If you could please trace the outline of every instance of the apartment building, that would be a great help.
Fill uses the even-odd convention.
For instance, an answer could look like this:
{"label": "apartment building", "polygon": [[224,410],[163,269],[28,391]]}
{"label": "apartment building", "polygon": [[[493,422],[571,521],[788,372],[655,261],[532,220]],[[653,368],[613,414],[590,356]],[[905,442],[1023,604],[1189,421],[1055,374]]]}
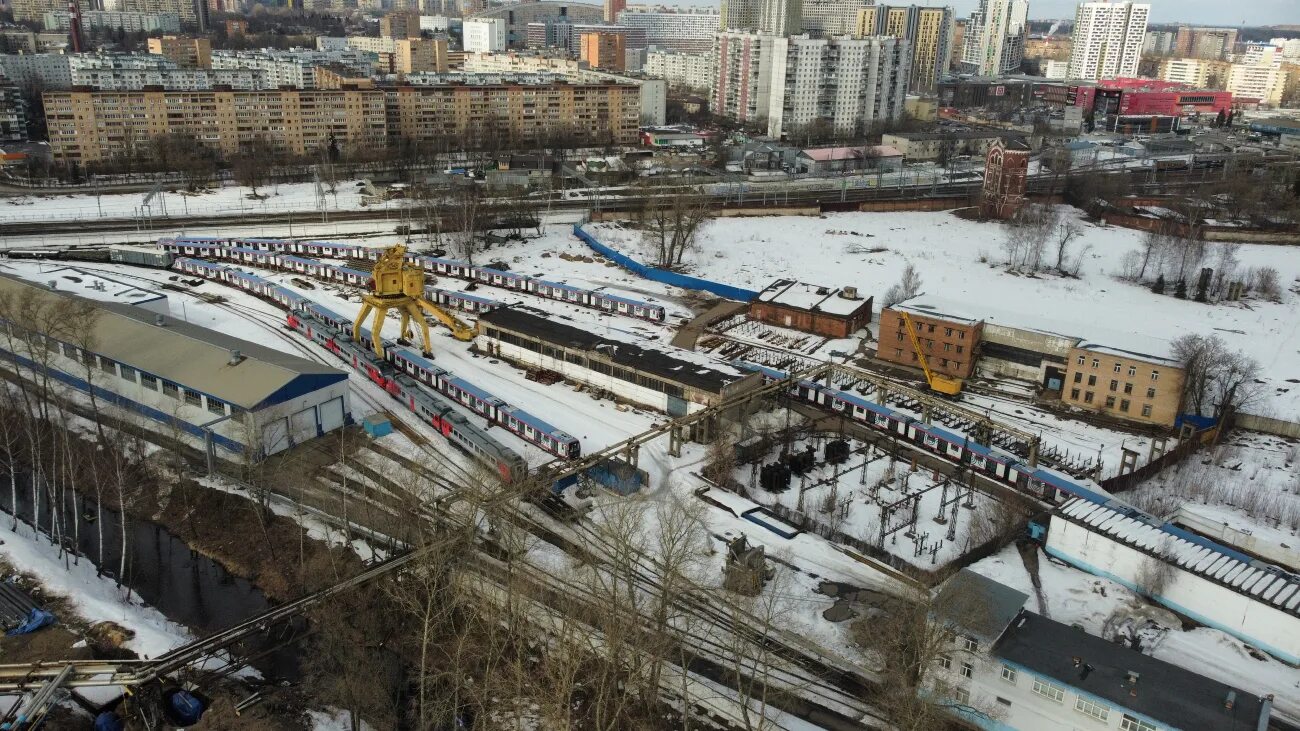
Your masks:
{"label": "apartment building", "polygon": [[754,32],[779,36],[799,34],[802,30],[803,0],[722,0],[720,8],[719,26],[722,31]]}
{"label": "apartment building", "polygon": [[663,79],[670,85],[702,90],[708,90],[713,82],[714,70],[714,56],[710,53],[689,53],[652,49],[648,50],[642,73],[646,75]]}
{"label": "apartment building", "polygon": [[941,75],[948,70],[952,49],[955,21],[952,7],[889,6],[879,5],[861,9],[857,12],[853,31],[854,37],[887,36],[905,39],[911,60],[909,87],[914,92],[934,92]]}
{"label": "apartment building", "polygon": [[532,74],[550,75],[554,81],[566,80],[576,83],[611,83],[634,86],[638,91],[640,100],[640,118],[644,124],[661,125],[666,122],[666,102],[668,81],[657,78],[647,78],[643,75],[629,76],[601,70],[585,68],[576,60],[571,58],[533,55],[512,52],[499,54],[468,54],[462,65],[464,71],[468,73],[495,73],[526,77]]}
{"label": "apartment building", "polygon": [[27,126],[28,116],[28,110],[26,98],[19,87],[11,84],[0,84],[0,143],[26,142],[28,138]]}
{"label": "apartment building", "polygon": [[1237,29],[1179,26],[1174,44],[1173,54],[1182,57],[1222,60],[1232,53],[1237,41]]}
{"label": "apartment building", "polygon": [[462,27],[463,31],[463,48],[468,53],[487,53],[503,51],[507,45],[507,25],[506,20],[498,18],[475,18],[465,20]]}
{"label": "apartment building", "polygon": [[803,31],[815,37],[828,37],[852,34],[857,16],[860,11],[871,6],[871,0],[802,0],[802,25]]}
{"label": "apartment building", "polygon": [[954,313],[948,306],[939,307],[917,300],[897,304],[881,309],[877,355],[878,360],[920,369],[919,359],[901,313],[906,312],[911,320],[929,368],[935,372],[959,378],[969,378],[973,372],[984,325],[983,321]]}
{"label": "apartment building", "polygon": [[600,32],[590,31],[579,34],[579,60],[591,68],[615,72],[621,72],[625,70],[625,35],[620,33]]}
{"label": "apartment building", "polygon": [[618,14],[617,24],[624,27],[643,30],[646,45],[686,53],[705,53],[712,50],[714,33],[718,30],[720,19],[719,12],[703,10],[671,12],[655,10],[624,10]]}
{"label": "apartment building", "polygon": [[980,0],[978,7],[972,12],[965,29],[962,62],[963,71],[984,76],[996,76],[1017,71],[1024,57],[1027,24],[1028,0]]}
{"label": "apartment building", "polygon": [[1226,85],[1227,90],[1231,92],[1235,98],[1241,98],[1258,100],[1261,105],[1275,107],[1280,105],[1288,80],[1288,72],[1293,69],[1280,64],[1241,64],[1230,64]]}
{"label": "apartment building", "polygon": [[718,114],[743,122],[765,122],[769,136],[778,137],[822,119],[844,134],[859,134],[874,121],[897,120],[903,115],[910,60],[904,42],[886,37],[817,39],[804,35],[790,37],[729,32],[717,34],[715,53],[715,78],[711,88],[712,109]]}
{"label": "apartment building", "polygon": [[1175,52],[1177,33],[1168,31],[1148,31],[1145,35],[1143,43],[1143,54],[1150,55],[1169,55]]}
{"label": "apartment building", "polygon": [[517,48],[524,44],[528,24],[535,22],[561,22],[577,24],[597,24],[603,22],[603,9],[601,5],[586,3],[573,3],[556,0],[539,0],[535,2],[526,2],[494,7],[477,13],[466,12],[466,20],[499,19],[505,23],[505,46]]}
{"label": "apartment building", "polygon": [[640,116],[639,88],[629,84],[540,81],[533,83],[470,84],[445,82],[437,86],[404,86],[370,89],[247,91],[47,91],[44,99],[52,153],[59,162],[95,163],[119,156],[161,134],[185,133],[229,156],[254,139],[266,140],[290,155],[313,155],[334,140],[346,148],[380,147],[401,138],[427,142],[457,140],[474,144],[490,138],[504,145],[533,145],[553,134],[563,133],[588,144],[635,144]]}
{"label": "apartment building", "polygon": [[1225,88],[1232,65],[1225,61],[1191,58],[1166,58],[1161,61],[1158,73],[1159,80],[1185,84],[1190,88],[1205,89],[1220,89]]}
{"label": "apartment building", "polygon": [[1061,398],[1067,404],[1124,420],[1169,427],[1173,425],[1182,402],[1185,374],[1177,363],[1166,358],[1108,347],[1094,343],[1083,342],[1070,351]]}
{"label": "apartment building", "polygon": [[211,68],[211,41],[206,38],[193,38],[177,36],[163,36],[159,38],[150,38],[146,41],[149,54],[161,55],[169,59],[181,67],[192,68]]}
{"label": "apartment building", "polygon": [[626,0],[604,0],[603,7],[603,20],[608,23],[614,24],[617,20],[619,14],[623,12],[627,4]]}
{"label": "apartment building", "polygon": [[[86,29],[123,31],[130,33],[178,33],[181,29],[180,16],[175,13],[150,13],[94,10],[86,10],[81,13],[82,27]],[[47,11],[43,17],[44,27],[51,31],[69,31],[71,24],[71,17],[69,11]]]}
{"label": "apartment building", "polygon": [[1136,77],[1151,5],[1143,3],[1121,2],[1082,2],[1077,5],[1068,73],[1069,78],[1092,80],[1121,77],[1126,78]]}
{"label": "apartment building", "polygon": [[[369,76],[375,72],[375,64],[366,52],[349,48],[338,50],[323,51],[306,49],[237,51],[219,50],[212,53],[212,69],[243,69],[260,71],[266,74],[267,88],[291,87],[309,89],[318,87],[317,73],[319,68],[327,65],[349,67],[353,76]],[[387,66],[382,70],[389,71]]]}
{"label": "apartment building", "polygon": [[385,14],[380,20],[380,36],[384,38],[398,39],[421,38],[421,30],[420,17],[417,13],[403,12]]}

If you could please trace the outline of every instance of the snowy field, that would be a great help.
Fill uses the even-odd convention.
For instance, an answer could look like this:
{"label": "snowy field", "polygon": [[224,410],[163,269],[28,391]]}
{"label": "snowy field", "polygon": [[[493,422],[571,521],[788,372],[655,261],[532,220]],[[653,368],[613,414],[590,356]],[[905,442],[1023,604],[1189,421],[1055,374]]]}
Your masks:
{"label": "snowy field", "polygon": [[1152,605],[1122,585],[1083,572],[1039,554],[1039,574],[1047,607],[1040,606],[1030,577],[1015,546],[1008,546],[998,553],[971,565],[971,569],[1019,590],[1029,596],[1024,608],[1059,622],[1080,627],[1089,633],[1110,640],[1120,637],[1139,638],[1146,654],[1259,695],[1275,694],[1275,714],[1292,723],[1300,722],[1300,668],[1290,666],[1259,652],[1253,652],[1242,642],[1220,631],[1203,627],[1185,631],[1180,620],[1162,607]]}
{"label": "snowy field", "polygon": [[[1138,248],[1142,232],[1079,221],[1084,233],[1072,247],[1075,252],[1086,250],[1078,279],[1047,275],[1032,277],[1008,273],[999,266],[1004,231],[996,224],[967,221],[945,212],[831,213],[823,216],[719,219],[705,225],[689,273],[759,291],[781,276],[828,286],[856,286],[863,294],[878,295],[897,282],[906,264],[914,264],[923,279],[922,301],[933,300],[962,314],[995,322],[1077,336],[1103,345],[1159,355],[1168,354],[1169,342],[1183,333],[1216,334],[1230,346],[1256,358],[1264,368],[1266,401],[1251,411],[1288,420],[1300,418],[1300,326],[1293,294],[1279,304],[1260,302],[1210,305],[1153,294],[1146,288],[1116,279],[1123,254]],[[1293,247],[1249,245],[1237,252],[1241,267],[1273,266],[1279,270],[1283,288],[1291,287],[1300,273],[1300,251]],[[633,256],[643,256],[639,233],[609,222],[589,228],[601,240]],[[526,245],[517,255],[526,258],[548,248],[578,252],[586,247],[554,234]]]}

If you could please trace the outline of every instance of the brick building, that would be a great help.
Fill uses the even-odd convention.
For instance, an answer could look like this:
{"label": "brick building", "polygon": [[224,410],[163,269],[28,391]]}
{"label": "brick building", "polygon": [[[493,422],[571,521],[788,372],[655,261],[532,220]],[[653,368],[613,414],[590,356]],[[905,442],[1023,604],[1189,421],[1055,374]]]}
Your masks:
{"label": "brick building", "polygon": [[912,301],[881,309],[877,358],[883,361],[920,369],[920,363],[900,313],[906,311],[910,316],[930,369],[937,373],[965,379],[973,373],[979,345],[982,338],[984,325],[983,321],[943,311],[920,301]]}
{"label": "brick building", "polygon": [[1005,141],[1000,138],[994,141],[986,156],[984,179],[981,200],[981,217],[1006,220],[1013,218],[1023,203],[1027,187],[1027,170],[1031,150],[1028,145],[1018,140]]}
{"label": "brick building", "polygon": [[1185,379],[1185,372],[1176,362],[1162,357],[1111,348],[1084,341],[1070,351],[1062,394],[1063,402],[1081,408],[1095,411],[1124,420],[1172,427],[1181,405]]}
{"label": "brick building", "polygon": [[863,298],[857,294],[856,288],[848,287],[838,289],[781,279],[768,286],[750,304],[749,317],[754,320],[834,338],[845,338],[871,322],[873,298]]}
{"label": "brick building", "polygon": [[590,67],[617,72],[622,72],[626,69],[625,56],[625,37],[623,33],[600,32],[583,32],[579,36],[579,59]]}
{"label": "brick building", "polygon": [[164,56],[184,68],[212,68],[210,39],[204,38],[193,38],[167,35],[157,38],[147,38],[147,48],[149,53]]}

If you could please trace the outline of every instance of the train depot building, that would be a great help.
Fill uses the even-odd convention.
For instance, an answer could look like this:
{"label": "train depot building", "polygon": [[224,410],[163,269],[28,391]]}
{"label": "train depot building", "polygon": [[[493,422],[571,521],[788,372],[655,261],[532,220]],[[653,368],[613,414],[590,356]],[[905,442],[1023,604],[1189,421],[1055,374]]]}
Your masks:
{"label": "train depot building", "polygon": [[276,453],[346,425],[352,420],[346,372],[128,304],[99,302],[0,273],[0,357],[4,368],[27,380],[37,380],[42,372],[65,384],[169,426],[216,448],[226,458],[254,459]]}
{"label": "train depot building", "polygon": [[762,383],[759,373],[746,373],[712,357],[667,346],[655,347],[617,338],[612,332],[605,336],[512,307],[501,307],[479,317],[479,344],[490,354],[529,368],[551,371],[570,381],[613,394],[618,399],[652,408],[676,416],[719,404],[733,396],[758,388]]}
{"label": "train depot building", "polygon": [[938,305],[920,297],[882,309],[880,320],[877,359],[913,368],[920,368],[916,350],[909,336],[902,314],[906,312],[910,317],[930,369],[938,373],[964,379],[973,374],[984,327],[983,320],[960,314],[943,305]]}
{"label": "train depot building", "polygon": [[847,338],[870,323],[873,310],[873,298],[860,296],[854,287],[846,287],[841,289],[809,284],[787,279],[778,279],[766,288],[750,303],[749,316],[752,320],[833,338]]}

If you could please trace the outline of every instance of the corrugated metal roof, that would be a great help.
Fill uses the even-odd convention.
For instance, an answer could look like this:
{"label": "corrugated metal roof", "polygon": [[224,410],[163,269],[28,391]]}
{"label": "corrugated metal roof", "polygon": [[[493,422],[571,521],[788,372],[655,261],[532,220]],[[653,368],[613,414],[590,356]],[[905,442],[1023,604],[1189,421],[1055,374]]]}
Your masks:
{"label": "corrugated metal roof", "polygon": [[1155,554],[1187,571],[1227,586],[1260,602],[1294,614],[1297,602],[1286,601],[1300,586],[1300,577],[1206,538],[1192,534],[1125,505],[1115,502],[1103,505],[1080,498],[1072,498],[1058,508],[1059,514],[1115,540]]}
{"label": "corrugated metal roof", "polygon": [[[43,301],[42,307],[54,307],[68,301],[88,305],[97,311],[93,327],[93,349],[97,354],[245,409],[276,403],[348,378],[344,371],[219,332],[167,317],[164,326],[155,325],[155,314],[121,304],[96,302],[74,295],[53,291],[42,285],[0,274],[0,297],[17,299],[33,295]],[[238,350],[243,358],[236,364],[230,364],[232,350]]]}

